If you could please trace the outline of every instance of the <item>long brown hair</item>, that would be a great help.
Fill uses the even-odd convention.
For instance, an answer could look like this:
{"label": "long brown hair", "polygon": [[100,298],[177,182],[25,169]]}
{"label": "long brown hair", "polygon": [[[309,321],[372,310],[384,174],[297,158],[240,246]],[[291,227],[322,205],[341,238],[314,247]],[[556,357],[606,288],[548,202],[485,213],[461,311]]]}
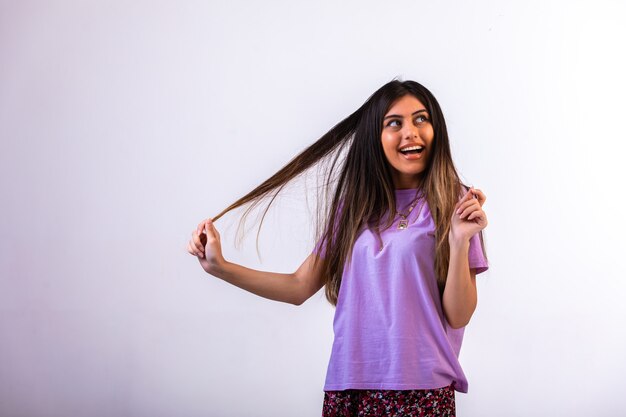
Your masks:
{"label": "long brown hair", "polygon": [[[415,81],[394,79],[381,87],[370,96],[361,107],[336,125],[272,176],[214,217],[215,221],[231,210],[252,203],[241,218],[242,223],[251,210],[266,197],[271,197],[262,217],[259,232],[265,216],[275,198],[289,182],[320,163],[324,166],[324,185],[318,195],[318,202],[330,200],[330,204],[318,205],[315,240],[325,248],[325,256],[314,261],[322,263],[326,298],[332,305],[336,305],[344,266],[349,261],[354,243],[364,225],[372,226],[378,231],[389,227],[393,222],[393,216],[386,216],[386,221],[382,222],[385,213],[396,213],[396,205],[392,169],[384,154],[381,141],[384,116],[397,99],[410,94],[424,104],[430,116],[434,132],[434,137],[426,170],[422,175],[421,186],[436,226],[435,269],[441,297],[446,283],[450,252],[448,237],[454,207],[463,193],[468,187],[461,182],[452,160],[446,124],[438,102],[429,90]],[[481,230],[479,239],[483,245],[483,254],[487,257]]]}

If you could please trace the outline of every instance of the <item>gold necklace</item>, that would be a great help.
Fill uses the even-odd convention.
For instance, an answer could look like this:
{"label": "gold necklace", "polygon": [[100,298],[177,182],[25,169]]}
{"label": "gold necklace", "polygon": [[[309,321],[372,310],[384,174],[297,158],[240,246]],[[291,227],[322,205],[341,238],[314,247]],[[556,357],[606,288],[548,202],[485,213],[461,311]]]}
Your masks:
{"label": "gold necklace", "polygon": [[[397,211],[397,216],[398,214],[401,218],[397,227],[398,230],[403,230],[407,228],[408,226],[408,217],[418,202],[419,200],[419,196],[418,198],[419,189],[416,193],[416,197],[412,203],[409,207],[407,213],[401,213]],[[420,213],[421,211],[421,206],[420,208]],[[419,212],[418,215],[419,217]]]}
{"label": "gold necklace", "polygon": [[[411,212],[419,200],[417,196],[414,201],[408,210],[407,214],[403,214],[396,212],[401,216],[401,220],[398,226],[397,225],[397,230],[405,230],[408,226],[408,216]],[[380,243],[380,247],[379,252],[383,252],[384,244],[380,235],[377,231],[377,237]],[[417,217],[419,217],[421,211],[425,204],[426,200],[425,197],[418,211]]]}

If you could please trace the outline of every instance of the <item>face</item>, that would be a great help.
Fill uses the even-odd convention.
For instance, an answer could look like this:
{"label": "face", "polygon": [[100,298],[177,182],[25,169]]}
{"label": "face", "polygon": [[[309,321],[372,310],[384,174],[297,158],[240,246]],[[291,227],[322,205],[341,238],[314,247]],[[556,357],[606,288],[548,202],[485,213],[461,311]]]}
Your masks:
{"label": "face", "polygon": [[434,132],[431,122],[430,115],[423,104],[416,97],[409,95],[405,95],[394,102],[384,117],[381,138],[382,146],[386,157],[392,168],[394,184],[396,189],[416,188],[420,185],[421,179],[426,169],[433,142]]}

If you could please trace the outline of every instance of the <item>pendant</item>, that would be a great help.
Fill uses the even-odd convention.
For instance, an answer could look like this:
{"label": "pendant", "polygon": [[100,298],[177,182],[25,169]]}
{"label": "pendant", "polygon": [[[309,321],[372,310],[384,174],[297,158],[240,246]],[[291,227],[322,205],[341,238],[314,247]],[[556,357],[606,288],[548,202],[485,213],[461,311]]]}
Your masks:
{"label": "pendant", "polygon": [[397,227],[398,230],[403,230],[407,228],[408,226],[408,220],[406,219],[401,219]]}

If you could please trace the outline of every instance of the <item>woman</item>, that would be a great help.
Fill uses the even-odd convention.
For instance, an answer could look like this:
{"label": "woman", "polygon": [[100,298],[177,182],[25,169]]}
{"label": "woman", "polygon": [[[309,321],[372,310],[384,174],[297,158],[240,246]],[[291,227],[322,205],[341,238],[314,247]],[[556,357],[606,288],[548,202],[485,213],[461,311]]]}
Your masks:
{"label": "woman", "polygon": [[[482,208],[486,198],[482,191],[462,185],[452,160],[446,126],[440,106],[430,91],[417,82],[393,80],[380,88],[356,111],[338,124],[269,179],[215,217],[201,222],[189,241],[188,252],[197,257],[206,272],[263,297],[300,305],[324,286],[327,300],[336,307],[333,327],[335,336],[324,388],[323,416],[455,416],[455,391],[467,392],[468,384],[458,360],[464,329],[476,308],[477,298],[475,276],[489,268],[481,234],[488,220]],[[333,197],[317,228],[316,247],[295,273],[287,274],[258,271],[228,262],[222,257],[219,233],[213,223],[227,212],[250,202],[254,205],[263,198],[272,195],[270,203],[287,183],[323,160],[332,162],[327,172],[324,191]]]}

